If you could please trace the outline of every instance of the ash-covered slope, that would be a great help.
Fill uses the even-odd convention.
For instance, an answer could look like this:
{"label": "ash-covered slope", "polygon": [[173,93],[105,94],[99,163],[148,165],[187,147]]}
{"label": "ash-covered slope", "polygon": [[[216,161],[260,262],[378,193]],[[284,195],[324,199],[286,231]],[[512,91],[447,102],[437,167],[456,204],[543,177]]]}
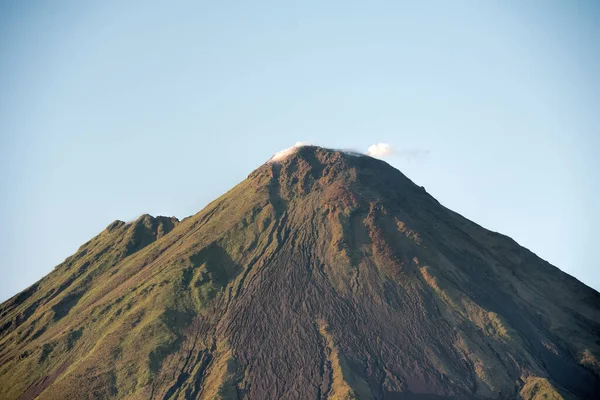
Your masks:
{"label": "ash-covered slope", "polygon": [[0,398],[15,399],[114,398],[137,399],[291,398],[306,399],[578,398],[591,399],[600,394],[600,294],[534,255],[506,236],[491,232],[448,210],[394,168],[379,160],[315,147],[302,147],[286,158],[260,166],[248,178],[194,216],[181,221],[145,216],[131,224],[115,222],[37,284],[0,305]]}

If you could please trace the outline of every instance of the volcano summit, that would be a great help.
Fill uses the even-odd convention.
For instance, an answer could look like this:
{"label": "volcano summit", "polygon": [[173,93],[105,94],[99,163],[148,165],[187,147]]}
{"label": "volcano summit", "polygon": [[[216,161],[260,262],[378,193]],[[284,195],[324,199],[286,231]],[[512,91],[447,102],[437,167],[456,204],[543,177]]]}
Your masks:
{"label": "volcano summit", "polygon": [[591,399],[600,397],[600,294],[501,234],[491,232],[440,205],[433,197],[387,163],[373,158],[306,145],[253,171],[248,178],[193,216],[180,221],[175,218],[143,216],[131,223],[116,221],[34,285],[0,305],[0,399],[238,399]]}

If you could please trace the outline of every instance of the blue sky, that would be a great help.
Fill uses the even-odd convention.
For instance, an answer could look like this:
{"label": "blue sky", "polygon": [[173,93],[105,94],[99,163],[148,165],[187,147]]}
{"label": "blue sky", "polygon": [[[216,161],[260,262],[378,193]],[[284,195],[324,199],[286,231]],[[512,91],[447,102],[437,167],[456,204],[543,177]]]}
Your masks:
{"label": "blue sky", "polygon": [[600,249],[598,245],[600,172],[600,8],[595,1],[514,1],[358,2],[340,1],[265,2],[5,1],[0,3],[0,299],[5,299],[36,281],[115,219],[132,220],[143,213],[188,217],[242,179],[274,153],[299,141],[331,147],[365,150],[375,142],[391,143],[397,152],[386,160],[424,187],[444,205],[490,229],[507,234],[542,257],[596,289],[600,289]]}

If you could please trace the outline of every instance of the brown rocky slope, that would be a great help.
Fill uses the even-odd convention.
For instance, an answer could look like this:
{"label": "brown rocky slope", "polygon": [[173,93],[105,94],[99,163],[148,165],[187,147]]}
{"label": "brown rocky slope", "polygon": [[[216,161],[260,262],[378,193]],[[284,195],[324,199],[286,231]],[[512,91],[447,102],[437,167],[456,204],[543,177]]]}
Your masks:
{"label": "brown rocky slope", "polygon": [[507,237],[487,230],[449,210],[391,166],[373,158],[309,146],[280,161],[263,164],[245,180],[197,214],[180,222],[173,218],[143,216],[133,223],[115,222],[39,282],[0,305],[0,399],[68,399],[88,398],[151,399],[240,398],[265,399],[487,399],[590,399],[600,397],[600,294],[536,256]]}

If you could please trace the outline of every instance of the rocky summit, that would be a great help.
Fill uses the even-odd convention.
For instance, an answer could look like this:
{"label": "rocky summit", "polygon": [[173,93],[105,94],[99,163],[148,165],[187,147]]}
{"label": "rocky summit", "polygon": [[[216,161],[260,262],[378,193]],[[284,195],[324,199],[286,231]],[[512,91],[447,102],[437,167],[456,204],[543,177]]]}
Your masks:
{"label": "rocky summit", "polygon": [[558,399],[600,399],[600,294],[501,234],[489,231],[444,207],[424,190],[385,162],[370,157],[305,145],[261,165],[242,182],[198,213],[181,221],[175,218],[143,216],[131,223],[116,221],[34,285],[0,305],[0,398],[5,399]]}

